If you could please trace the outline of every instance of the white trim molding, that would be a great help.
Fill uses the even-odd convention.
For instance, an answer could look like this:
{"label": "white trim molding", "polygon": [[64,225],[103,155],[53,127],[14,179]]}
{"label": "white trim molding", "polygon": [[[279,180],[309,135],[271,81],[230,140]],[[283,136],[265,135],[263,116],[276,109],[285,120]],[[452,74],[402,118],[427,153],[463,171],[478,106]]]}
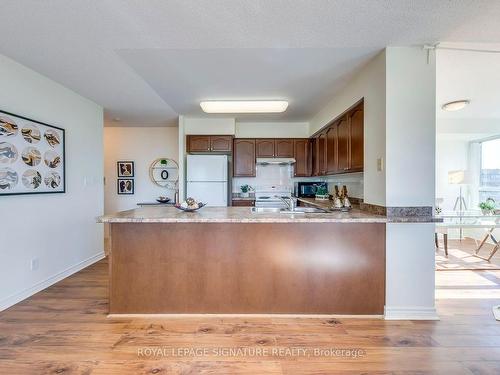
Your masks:
{"label": "white trim molding", "polygon": [[87,267],[105,258],[104,252],[100,252],[54,275],[28,288],[14,294],[0,301],[0,311],[2,311],[41,291],[58,282]]}
{"label": "white trim molding", "polygon": [[419,306],[411,307],[391,307],[385,306],[385,315],[384,313],[385,320],[440,320],[435,308],[423,307],[417,307]]}

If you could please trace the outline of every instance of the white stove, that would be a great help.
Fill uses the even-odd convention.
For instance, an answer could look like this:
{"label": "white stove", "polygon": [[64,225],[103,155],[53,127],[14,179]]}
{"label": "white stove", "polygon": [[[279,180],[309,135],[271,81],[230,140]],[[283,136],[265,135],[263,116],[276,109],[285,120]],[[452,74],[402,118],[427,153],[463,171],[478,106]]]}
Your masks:
{"label": "white stove", "polygon": [[278,185],[274,186],[270,185],[268,186],[259,186],[255,188],[255,206],[258,207],[284,208],[286,208],[286,204],[279,197],[287,198],[291,197],[291,188],[288,186],[282,186]]}

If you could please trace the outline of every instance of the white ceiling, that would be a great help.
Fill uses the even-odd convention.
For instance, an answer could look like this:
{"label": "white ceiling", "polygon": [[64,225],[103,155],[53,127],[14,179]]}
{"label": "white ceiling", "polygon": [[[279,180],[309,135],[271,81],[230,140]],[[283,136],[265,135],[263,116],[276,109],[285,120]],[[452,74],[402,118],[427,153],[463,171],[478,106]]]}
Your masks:
{"label": "white ceiling", "polygon": [[435,41],[500,43],[500,1],[494,0],[337,0],[146,0],[142,1],[126,0],[2,0],[0,18],[2,29],[0,52],[49,77],[102,105],[108,118],[121,117],[120,125],[137,125],[158,126],[175,124],[178,114],[200,115],[198,104],[200,99],[287,98],[291,103],[286,115],[251,116],[251,121],[272,119],[294,121],[304,120],[331,98],[347,79],[372,56],[388,45],[417,45]]}
{"label": "white ceiling", "polygon": [[[478,44],[472,45],[468,44],[446,43],[440,46],[444,48],[468,49],[470,50],[460,50],[438,49],[436,64],[436,95],[438,110],[438,118],[447,119],[497,119],[500,123],[500,44]],[[444,103],[462,99],[470,100],[470,104],[460,111],[447,112],[440,108]],[[496,53],[485,51],[499,51]]]}

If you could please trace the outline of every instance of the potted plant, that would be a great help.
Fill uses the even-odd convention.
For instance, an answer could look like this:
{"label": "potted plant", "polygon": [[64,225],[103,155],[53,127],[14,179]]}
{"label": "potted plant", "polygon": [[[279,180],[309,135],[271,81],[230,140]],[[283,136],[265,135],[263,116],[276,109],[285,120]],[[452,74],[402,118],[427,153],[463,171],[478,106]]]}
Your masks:
{"label": "potted plant", "polygon": [[245,197],[243,198],[249,197],[249,193],[252,189],[252,187],[250,185],[246,184],[241,186],[240,185],[241,193],[241,197]]}
{"label": "potted plant", "polygon": [[480,208],[483,214],[484,215],[488,215],[492,214],[495,209],[496,205],[494,199],[490,198],[488,198],[485,202],[481,202],[479,205]]}
{"label": "potted plant", "polygon": [[320,185],[316,187],[315,199],[318,200],[328,200],[329,198],[329,194],[326,186],[324,185]]}

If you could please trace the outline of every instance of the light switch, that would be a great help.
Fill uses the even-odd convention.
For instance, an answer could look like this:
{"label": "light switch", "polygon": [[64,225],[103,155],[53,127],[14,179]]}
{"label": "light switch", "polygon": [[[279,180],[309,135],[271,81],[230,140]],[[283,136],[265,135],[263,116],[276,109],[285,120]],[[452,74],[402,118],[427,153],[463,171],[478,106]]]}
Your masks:
{"label": "light switch", "polygon": [[384,167],[383,162],[383,158],[378,158],[377,161],[377,171],[381,172],[382,170],[383,172]]}

